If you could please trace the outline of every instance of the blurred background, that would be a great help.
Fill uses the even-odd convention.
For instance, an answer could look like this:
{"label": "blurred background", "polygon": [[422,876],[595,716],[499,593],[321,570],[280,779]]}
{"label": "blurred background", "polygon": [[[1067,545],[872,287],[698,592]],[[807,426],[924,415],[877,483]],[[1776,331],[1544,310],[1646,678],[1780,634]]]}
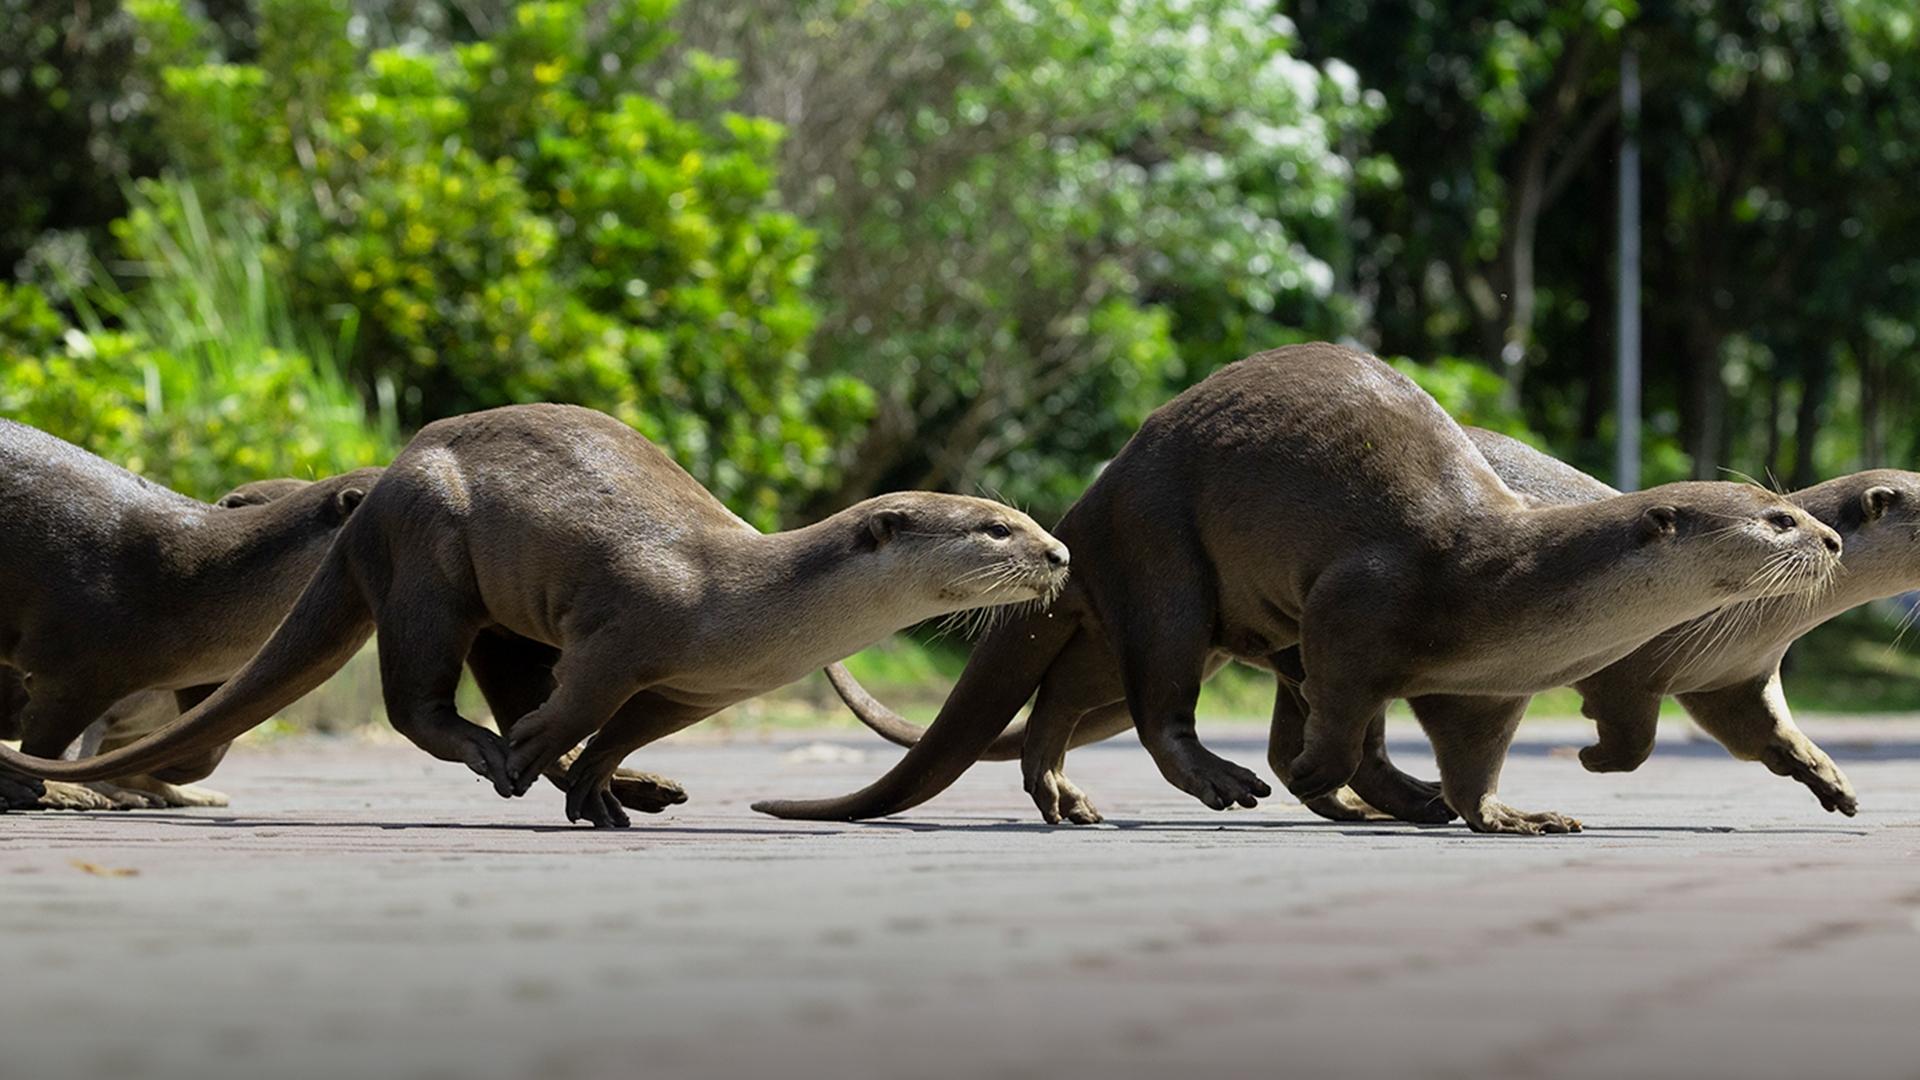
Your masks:
{"label": "blurred background", "polygon": [[[665,446],[722,499],[766,529],[805,521],[877,492],[908,486],[996,494],[1051,522],[1153,407],[1224,362],[1307,338],[1353,341],[1394,360],[1461,419],[1518,435],[1610,481],[1615,474],[1621,178],[1638,177],[1640,282],[1624,296],[1640,324],[1639,481],[1746,476],[1786,489],[1859,468],[1913,464],[1920,375],[1920,19],[1909,0],[1260,3],[1243,0],[621,0],[516,4],[488,0],[0,0],[0,411],[203,499],[263,475],[316,475],[384,461],[425,421],[511,401],[568,400],[617,414]],[[1899,608],[1853,614],[1806,640],[1793,658],[1796,705],[1871,712],[1920,707],[1920,665],[1892,645]],[[855,669],[894,697],[937,702],[966,645],[925,635],[864,654]],[[378,715],[373,671],[361,665],[300,706],[292,723],[347,727]],[[735,714],[751,723],[834,715],[813,683]],[[1264,681],[1221,679],[1210,711],[1265,718]],[[1641,105],[1623,104],[1622,67],[1637,69]]]}

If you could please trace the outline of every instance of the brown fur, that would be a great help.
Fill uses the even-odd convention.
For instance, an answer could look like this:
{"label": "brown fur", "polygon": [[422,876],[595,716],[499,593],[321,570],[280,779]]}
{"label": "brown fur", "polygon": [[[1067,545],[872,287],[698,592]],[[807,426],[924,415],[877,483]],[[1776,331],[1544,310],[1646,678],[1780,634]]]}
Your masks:
{"label": "brown fur", "polygon": [[[926,738],[876,784],[844,799],[759,804],[777,816],[849,819],[899,812],[937,794],[981,754],[1037,689],[1022,759],[1028,788],[1049,820],[1095,817],[1062,772],[1064,752],[1080,719],[1123,700],[1163,776],[1210,806],[1252,805],[1267,789],[1251,772],[1205,751],[1194,734],[1193,709],[1201,680],[1231,657],[1290,673],[1283,653],[1299,644],[1310,720],[1284,778],[1306,800],[1332,794],[1362,769],[1371,722],[1392,697],[1409,697],[1436,747],[1445,803],[1477,830],[1528,833],[1578,828],[1561,814],[1522,814],[1496,799],[1498,772],[1527,694],[1579,678],[1615,661],[1664,628],[1740,599],[1806,590],[1833,570],[1839,538],[1783,499],[1745,484],[1682,483],[1579,507],[1534,507],[1504,485],[1456,424],[1426,394],[1378,359],[1335,345],[1286,347],[1228,366],[1157,411],[1062,520],[1057,532],[1081,554],[1074,578],[1054,609],[1005,624],[984,638]],[[1760,580],[1775,555],[1788,560],[1793,581]]]}
{"label": "brown fur", "polygon": [[[379,472],[366,469],[314,483],[276,500],[223,509],[182,496],[32,427],[0,420],[0,552],[0,664],[17,671],[28,698],[17,719],[24,753],[57,756],[114,703],[140,690],[168,691],[191,698],[237,669],[270,634]],[[9,806],[36,805],[43,793],[40,785],[0,772],[0,795]]]}
{"label": "brown fur", "polygon": [[[925,618],[977,607],[1050,598],[1065,580],[1067,549],[1024,515],[997,503],[959,496],[904,492],[869,500],[807,528],[763,536],[734,515],[650,442],[609,416],[566,406],[528,405],[491,410],[431,424],[412,439],[343,531],[285,621],[256,657],[201,706],[133,747],[72,764],[0,752],[0,760],[46,778],[89,779],[168,762],[232,738],[319,684],[377,630],[388,717],[397,729],[435,757],[466,764],[506,795],[520,794],[583,738],[594,736],[574,766],[567,813],[605,826],[628,823],[608,787],[619,760],[637,747]],[[514,701],[495,710],[506,740],[458,716],[452,698],[462,663]]]}

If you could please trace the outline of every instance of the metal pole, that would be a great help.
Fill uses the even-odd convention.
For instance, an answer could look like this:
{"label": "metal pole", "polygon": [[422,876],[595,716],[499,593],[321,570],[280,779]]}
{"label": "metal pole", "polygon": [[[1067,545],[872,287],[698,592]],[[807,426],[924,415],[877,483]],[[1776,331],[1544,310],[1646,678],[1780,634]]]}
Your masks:
{"label": "metal pole", "polygon": [[1638,132],[1640,113],[1640,87],[1637,54],[1630,45],[1623,47],[1620,72],[1621,134],[1618,157],[1619,200],[1617,230],[1618,271],[1617,300],[1616,426],[1617,430],[1615,485],[1623,491],[1635,490],[1640,486],[1641,398],[1641,243],[1640,170]]}

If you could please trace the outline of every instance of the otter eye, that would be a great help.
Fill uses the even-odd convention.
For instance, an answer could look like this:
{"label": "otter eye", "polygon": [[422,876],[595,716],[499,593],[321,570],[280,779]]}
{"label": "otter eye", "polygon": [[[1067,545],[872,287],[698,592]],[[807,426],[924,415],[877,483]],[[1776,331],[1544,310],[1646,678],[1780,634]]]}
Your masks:
{"label": "otter eye", "polygon": [[984,533],[996,540],[1006,540],[1012,536],[1012,531],[1006,524],[995,522],[987,525],[982,529]]}
{"label": "otter eye", "polygon": [[1767,520],[1777,531],[1784,532],[1790,531],[1798,525],[1793,515],[1783,512],[1777,512],[1767,516]]}

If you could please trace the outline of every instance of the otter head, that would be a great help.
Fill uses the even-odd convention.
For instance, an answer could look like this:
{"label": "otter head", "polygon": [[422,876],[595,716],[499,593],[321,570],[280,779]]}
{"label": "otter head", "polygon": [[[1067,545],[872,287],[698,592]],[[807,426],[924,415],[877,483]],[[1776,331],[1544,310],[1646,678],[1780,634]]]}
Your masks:
{"label": "otter head", "polygon": [[214,506],[225,509],[266,504],[305,488],[309,485],[309,481],[293,478],[278,478],[251,482],[234,488],[215,502]]}
{"label": "otter head", "polygon": [[382,470],[375,468],[366,468],[317,482],[291,478],[277,478],[251,482],[234,488],[214,503],[220,509],[234,509],[262,506],[305,491],[318,483],[332,488],[319,503],[319,513],[324,526],[337,526],[344,523],[359,506]]}
{"label": "otter head", "polygon": [[1068,572],[1068,548],[1025,514],[999,502],[964,496],[911,492],[874,498],[854,508],[860,546],[891,564],[904,588],[923,590],[929,603],[940,613],[1029,601],[1050,601],[1064,585]]}
{"label": "otter head", "polygon": [[1681,482],[1652,489],[1639,495],[1642,506],[1634,527],[1638,546],[1673,549],[1677,557],[1697,562],[1714,587],[1730,601],[1793,595],[1810,596],[1829,585],[1838,568],[1842,538],[1831,528],[1784,497],[1754,485],[1728,482]]}
{"label": "otter head", "polygon": [[1813,515],[1833,528],[1844,541],[1844,563],[1849,577],[1859,573],[1870,574],[1897,589],[1909,588],[1908,582],[1920,577],[1920,473],[1882,469],[1851,474],[1796,492],[1791,498]]}

